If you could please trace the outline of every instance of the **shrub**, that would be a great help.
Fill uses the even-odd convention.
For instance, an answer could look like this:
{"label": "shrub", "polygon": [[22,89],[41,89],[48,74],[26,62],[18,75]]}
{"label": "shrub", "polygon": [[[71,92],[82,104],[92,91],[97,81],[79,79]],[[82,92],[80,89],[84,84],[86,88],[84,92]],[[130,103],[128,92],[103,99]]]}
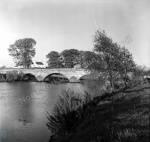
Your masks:
{"label": "shrub", "polygon": [[22,80],[24,74],[22,72],[14,71],[8,71],[6,74],[6,81],[18,81]]}

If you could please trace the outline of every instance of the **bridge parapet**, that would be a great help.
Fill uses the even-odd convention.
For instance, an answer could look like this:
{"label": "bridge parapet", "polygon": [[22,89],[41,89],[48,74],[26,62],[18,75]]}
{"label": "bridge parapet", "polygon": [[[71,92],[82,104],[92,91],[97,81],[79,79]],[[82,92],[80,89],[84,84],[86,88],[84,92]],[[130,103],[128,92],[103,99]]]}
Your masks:
{"label": "bridge parapet", "polygon": [[30,74],[34,75],[37,79],[39,81],[43,81],[46,77],[46,76],[54,74],[61,74],[67,78],[71,81],[72,81],[72,77],[75,77],[76,79],[77,80],[83,76],[86,75],[90,74],[91,73],[85,70],[86,69],[82,69],[66,68],[57,68],[53,69],[47,68],[6,68],[4,69],[0,69],[0,73],[2,74],[6,74],[8,72],[17,71],[19,73]]}

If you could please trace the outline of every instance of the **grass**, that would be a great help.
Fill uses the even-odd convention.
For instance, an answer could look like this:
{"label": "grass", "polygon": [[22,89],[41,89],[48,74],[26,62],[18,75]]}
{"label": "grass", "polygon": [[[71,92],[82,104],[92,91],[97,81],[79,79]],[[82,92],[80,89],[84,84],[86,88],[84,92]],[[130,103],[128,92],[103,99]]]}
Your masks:
{"label": "grass", "polygon": [[[150,89],[150,85],[146,85],[141,85],[135,88],[116,94],[108,99],[109,98],[105,98],[97,103],[97,105],[89,105],[85,107],[85,105],[90,104],[91,100],[87,101],[86,103],[83,101],[86,97],[82,99],[78,96],[77,99],[81,100],[80,107],[76,107],[75,109],[68,109],[69,111],[65,113],[62,112],[58,113],[54,112],[53,118],[59,118],[53,126],[57,128],[57,133],[53,131],[53,134],[50,140],[52,142],[149,142],[149,111]],[[52,121],[52,115],[49,115],[48,119]],[[48,126],[52,126],[52,122],[51,124],[49,120]],[[66,125],[70,129],[66,130]],[[67,97],[63,96],[65,97],[60,99],[64,99]],[[67,93],[68,96],[71,93]],[[74,96],[70,96],[70,100],[71,98]],[[58,104],[60,104],[59,102],[58,100]]]}

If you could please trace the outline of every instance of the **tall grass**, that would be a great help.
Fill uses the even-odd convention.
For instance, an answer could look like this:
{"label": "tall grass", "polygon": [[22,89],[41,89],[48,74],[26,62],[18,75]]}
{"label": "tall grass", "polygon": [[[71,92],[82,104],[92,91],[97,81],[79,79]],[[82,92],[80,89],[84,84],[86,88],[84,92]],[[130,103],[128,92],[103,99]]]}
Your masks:
{"label": "tall grass", "polygon": [[86,93],[84,94],[86,95],[79,94],[81,93],[76,93],[70,90],[68,90],[62,92],[62,96],[59,96],[59,97],[58,101],[54,107],[53,112],[50,116],[49,112],[47,117],[49,121],[47,125],[50,130],[51,130],[51,135],[52,133],[51,139],[54,137],[58,139],[64,136],[66,136],[71,133],[73,129],[78,121],[84,118],[84,114],[82,110],[84,105],[91,101],[92,98],[91,98],[90,94]]}

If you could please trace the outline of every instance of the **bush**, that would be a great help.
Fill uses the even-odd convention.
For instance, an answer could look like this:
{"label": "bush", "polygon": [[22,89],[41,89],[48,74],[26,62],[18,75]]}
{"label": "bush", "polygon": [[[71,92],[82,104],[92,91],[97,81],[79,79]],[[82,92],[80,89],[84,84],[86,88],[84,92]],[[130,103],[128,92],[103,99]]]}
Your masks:
{"label": "bush", "polygon": [[24,73],[16,71],[8,71],[6,74],[6,81],[18,81],[22,80]]}

